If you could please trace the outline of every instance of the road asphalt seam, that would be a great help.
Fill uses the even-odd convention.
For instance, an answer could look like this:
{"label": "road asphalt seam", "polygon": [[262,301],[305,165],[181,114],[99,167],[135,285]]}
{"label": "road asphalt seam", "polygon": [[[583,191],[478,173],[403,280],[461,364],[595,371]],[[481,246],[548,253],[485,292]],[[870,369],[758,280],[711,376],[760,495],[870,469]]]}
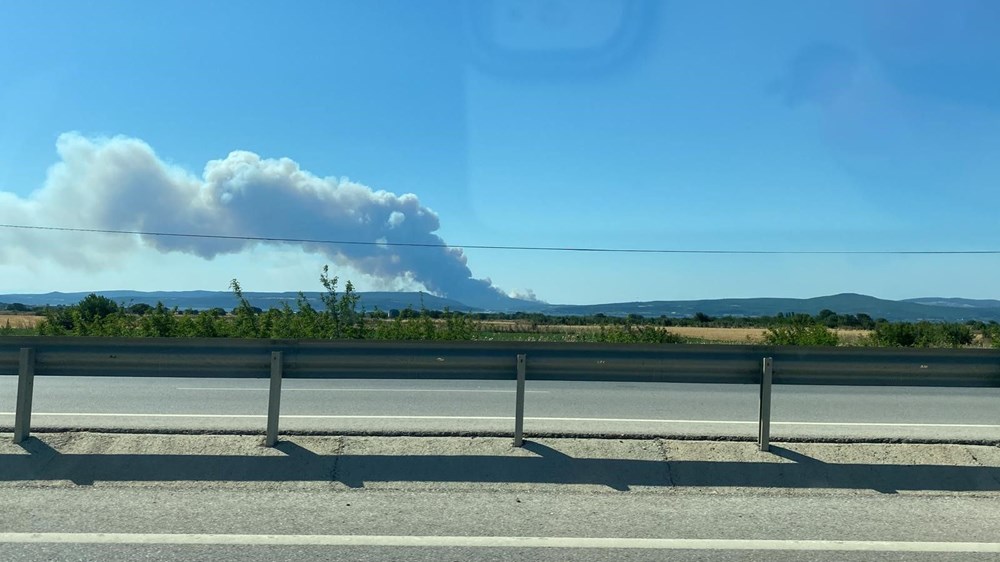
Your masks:
{"label": "road asphalt seam", "polygon": [[155,534],[111,533],[62,533],[0,533],[0,543],[27,544],[108,544],[175,545],[331,546],[416,547],[517,548],[697,550],[806,551],[845,551],[927,553],[1000,553],[1000,543],[970,542],[861,541],[841,540],[784,540],[576,537],[432,536],[360,535],[259,535],[237,534]]}

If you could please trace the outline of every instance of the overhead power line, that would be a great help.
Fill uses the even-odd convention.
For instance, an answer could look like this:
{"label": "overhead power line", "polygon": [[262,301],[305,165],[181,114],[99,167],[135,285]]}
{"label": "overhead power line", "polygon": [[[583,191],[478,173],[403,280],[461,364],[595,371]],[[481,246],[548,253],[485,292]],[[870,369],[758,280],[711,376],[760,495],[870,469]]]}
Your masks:
{"label": "overhead power line", "polygon": [[451,248],[493,250],[563,252],[654,254],[701,254],[754,255],[1000,255],[1000,250],[762,250],[650,248],[576,247],[469,244],[389,242],[278,237],[161,232],[107,229],[6,224],[0,224],[0,228],[47,231],[145,236],[243,241],[332,245],[432,248]]}

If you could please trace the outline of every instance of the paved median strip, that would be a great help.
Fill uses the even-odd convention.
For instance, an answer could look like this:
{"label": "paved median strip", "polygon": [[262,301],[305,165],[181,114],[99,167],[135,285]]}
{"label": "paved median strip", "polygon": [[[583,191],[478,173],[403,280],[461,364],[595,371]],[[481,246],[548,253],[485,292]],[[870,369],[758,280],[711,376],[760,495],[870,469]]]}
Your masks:
{"label": "paved median strip", "polygon": [[0,533],[0,543],[33,544],[121,544],[144,545],[330,546],[413,547],[519,548],[614,549],[691,550],[814,551],[842,551],[956,553],[1000,553],[1000,543],[820,540],[693,539],[663,538],[527,537],[461,536],[327,535],[181,534],[80,533]]}

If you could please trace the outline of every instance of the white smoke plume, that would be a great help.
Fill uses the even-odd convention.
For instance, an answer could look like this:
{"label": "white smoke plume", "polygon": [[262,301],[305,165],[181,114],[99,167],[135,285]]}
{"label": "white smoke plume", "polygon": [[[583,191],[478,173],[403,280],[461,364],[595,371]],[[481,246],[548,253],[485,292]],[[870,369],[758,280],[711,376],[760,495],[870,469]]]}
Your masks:
{"label": "white smoke plume", "polygon": [[[445,244],[437,234],[439,218],[412,194],[396,195],[347,180],[318,177],[301,169],[292,159],[265,159],[251,152],[235,151],[223,159],[208,161],[201,178],[160,160],[148,144],[133,138],[90,139],[74,132],[61,135],[56,145],[61,161],[50,169],[45,185],[26,199],[0,191],[0,221],[5,223],[137,231],[377,242],[371,246],[300,243],[305,251],[324,255],[338,265],[349,265],[362,272],[385,280],[407,278],[419,282],[430,291],[475,306],[499,305],[506,297],[486,280],[474,279],[460,248],[407,248],[390,246],[385,243]],[[135,237],[74,235],[79,244],[54,247],[39,231],[4,231],[4,244],[0,245],[0,264],[27,256],[45,256],[70,266],[89,267],[100,256],[135,250]],[[252,241],[144,236],[141,242],[162,252],[183,252],[209,259],[221,254],[238,253],[259,242]]]}
{"label": "white smoke plume", "polygon": [[511,298],[525,301],[536,302],[542,302],[535,293],[532,289],[527,289],[523,290],[515,290],[510,292],[509,295]]}

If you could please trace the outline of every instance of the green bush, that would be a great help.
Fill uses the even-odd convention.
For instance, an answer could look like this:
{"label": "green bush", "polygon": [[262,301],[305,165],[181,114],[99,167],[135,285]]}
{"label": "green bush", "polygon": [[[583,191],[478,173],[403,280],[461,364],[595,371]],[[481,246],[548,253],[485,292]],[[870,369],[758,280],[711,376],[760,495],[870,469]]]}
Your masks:
{"label": "green bush", "polygon": [[218,309],[207,310],[199,313],[194,317],[185,316],[179,319],[177,329],[178,334],[182,337],[200,337],[204,338],[219,337],[224,337],[229,334],[228,330],[229,324],[224,318],[225,310],[220,314]]}
{"label": "green bush", "polygon": [[118,311],[120,307],[115,302],[108,298],[91,293],[86,297],[76,306],[81,318],[84,322],[91,323],[102,320]]}
{"label": "green bush", "polygon": [[971,327],[965,324],[949,323],[944,324],[923,321],[915,323],[901,322],[896,323],[880,322],[876,325],[870,337],[870,343],[875,346],[884,347],[958,347],[971,344],[975,337]]}
{"label": "green bush", "polygon": [[440,339],[452,341],[475,340],[480,329],[479,325],[467,315],[460,312],[453,312],[445,309],[443,318],[444,324]]}
{"label": "green bush", "polygon": [[907,323],[896,323],[880,322],[875,327],[870,337],[870,342],[873,346],[882,347],[911,347],[915,346],[920,337],[918,330],[913,324]]}
{"label": "green bush", "polygon": [[179,329],[179,322],[176,314],[176,310],[171,310],[167,308],[161,303],[157,303],[156,307],[142,315],[139,324],[139,335],[143,337],[177,337],[183,335]]}
{"label": "green bush", "polygon": [[[650,318],[635,314],[619,317],[596,314],[589,316],[550,316],[539,313],[469,313],[411,308],[366,314],[352,283],[348,281],[340,293],[337,279],[324,267],[319,279],[325,290],[320,296],[322,306],[315,308],[301,292],[293,305],[286,303],[265,312],[249,303],[236,279],[230,285],[237,303],[231,314],[220,308],[198,312],[187,310],[183,315],[159,303],[154,307],[143,304],[126,306],[92,293],[75,305],[43,308],[44,319],[34,330],[40,335],[67,335],[121,337],[224,337],[294,339],[462,340],[527,338],[531,341],[581,341],[654,344],[681,343],[688,340],[663,328],[670,325],[766,326],[765,343],[773,345],[836,346],[840,340],[831,326],[869,327],[873,330],[866,344],[887,347],[958,347],[972,344],[978,332],[992,346],[1000,349],[1000,324],[976,322],[943,324],[930,322],[892,323],[863,314],[839,314],[825,309],[815,316],[792,312],[757,318],[713,318],[701,312],[688,319]],[[487,331],[479,320],[512,320],[532,326],[529,332]],[[551,325],[596,326],[600,329],[566,333],[538,328]],[[0,335],[12,335],[22,331],[0,325]]]}
{"label": "green bush", "polygon": [[661,344],[684,343],[684,338],[669,331],[648,325],[638,326],[631,324],[619,325],[601,326],[599,331],[593,336],[593,341],[607,343],[642,343]]}
{"label": "green bush", "polygon": [[152,310],[154,308],[150,305],[145,303],[138,303],[136,304],[130,305],[127,309],[130,314],[141,316]]}
{"label": "green bush", "polygon": [[993,322],[984,326],[983,331],[984,338],[988,340],[992,348],[1000,349],[1000,324]]}
{"label": "green bush", "polygon": [[836,346],[840,342],[837,334],[822,324],[810,324],[798,322],[790,324],[769,327],[764,335],[765,343],[771,345],[827,346]]}
{"label": "green bush", "polygon": [[958,347],[972,344],[974,340],[975,336],[970,326],[963,324],[943,324],[940,329],[945,343],[952,347]]}

